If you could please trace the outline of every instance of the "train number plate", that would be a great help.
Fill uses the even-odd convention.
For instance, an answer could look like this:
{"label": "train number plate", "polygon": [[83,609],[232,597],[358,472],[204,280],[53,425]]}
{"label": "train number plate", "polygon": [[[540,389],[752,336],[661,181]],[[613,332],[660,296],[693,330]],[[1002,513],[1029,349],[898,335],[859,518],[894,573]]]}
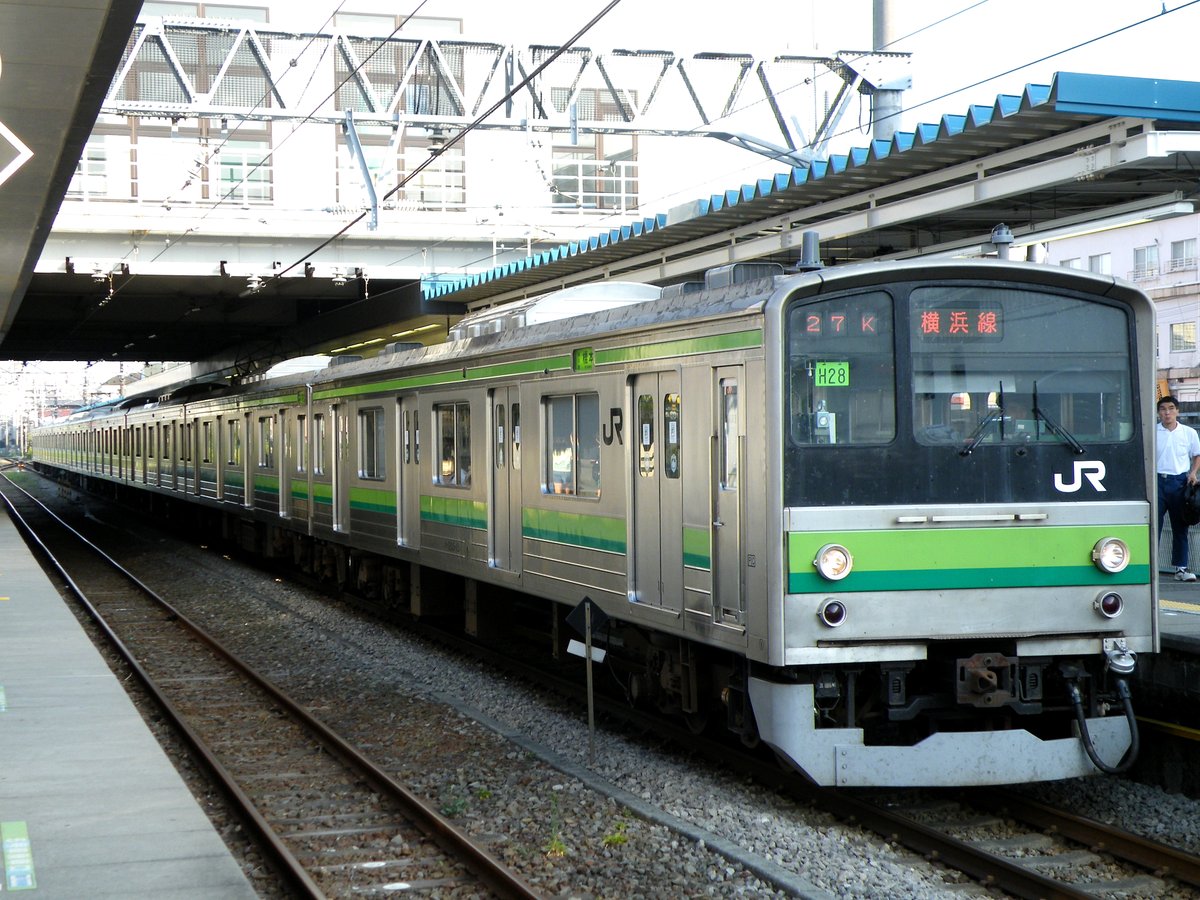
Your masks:
{"label": "train number plate", "polygon": [[814,372],[815,387],[848,387],[850,382],[849,361],[817,361]]}

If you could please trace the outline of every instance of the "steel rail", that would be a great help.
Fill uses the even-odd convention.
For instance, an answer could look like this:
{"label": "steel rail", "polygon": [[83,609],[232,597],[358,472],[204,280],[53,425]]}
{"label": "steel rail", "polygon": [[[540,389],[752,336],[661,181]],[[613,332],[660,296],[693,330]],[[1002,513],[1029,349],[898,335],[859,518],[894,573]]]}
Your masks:
{"label": "steel rail", "polygon": [[[373,788],[403,804],[428,836],[447,852],[464,861],[476,876],[499,896],[529,900],[539,897],[524,881],[501,862],[485,852],[464,833],[329,728],[304,707],[225,648],[219,642],[36,498],[4,475],[6,480],[155,602],[195,636],[311,730],[333,755],[358,772]],[[0,494],[14,521],[37,544],[114,646],[233,798],[245,812],[290,879],[309,896],[319,898],[325,896],[225,768],[161,691],[142,667],[6,495]]]}
{"label": "steel rail", "polygon": [[1103,853],[1151,869],[1155,875],[1169,877],[1194,886],[1200,886],[1200,857],[1171,846],[1057,809],[1045,803],[1007,791],[995,790],[982,790],[967,793],[972,802],[978,801],[1002,811],[1014,818],[1038,826],[1086,845],[1094,852]]}

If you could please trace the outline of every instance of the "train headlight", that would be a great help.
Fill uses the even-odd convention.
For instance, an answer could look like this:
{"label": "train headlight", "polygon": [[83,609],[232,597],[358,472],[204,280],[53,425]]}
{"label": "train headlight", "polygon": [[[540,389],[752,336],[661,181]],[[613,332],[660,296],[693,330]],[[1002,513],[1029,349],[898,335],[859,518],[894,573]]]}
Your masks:
{"label": "train headlight", "polygon": [[827,599],[820,606],[817,613],[822,623],[831,628],[839,626],[846,620],[847,614],[847,609],[843,603],[835,599]]}
{"label": "train headlight", "polygon": [[843,579],[849,574],[853,566],[853,559],[850,553],[844,546],[837,544],[826,544],[819,550],[813,563],[820,575],[827,580],[836,581]]}
{"label": "train headlight", "polygon": [[1092,559],[1097,568],[1104,572],[1112,574],[1118,573],[1125,569],[1129,562],[1129,550],[1125,542],[1117,538],[1107,537],[1097,542],[1092,551]]}
{"label": "train headlight", "polygon": [[1106,592],[1098,597],[1094,602],[1093,605],[1096,610],[1107,618],[1113,618],[1119,615],[1123,609],[1123,599],[1121,595],[1115,592]]}

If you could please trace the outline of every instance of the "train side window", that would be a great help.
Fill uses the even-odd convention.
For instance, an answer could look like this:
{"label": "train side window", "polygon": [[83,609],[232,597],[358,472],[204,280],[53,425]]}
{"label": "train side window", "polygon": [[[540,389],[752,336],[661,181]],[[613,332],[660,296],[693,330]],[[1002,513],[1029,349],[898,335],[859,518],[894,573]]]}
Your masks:
{"label": "train side window", "polygon": [[639,476],[644,477],[651,477],[654,472],[654,397],[649,394],[643,394],[638,397],[638,436],[639,458]]}
{"label": "train side window", "polygon": [[274,468],[275,461],[274,432],[275,418],[272,416],[258,418],[258,466],[264,468]]}
{"label": "train side window", "polygon": [[667,478],[676,479],[680,477],[681,457],[680,451],[681,445],[680,425],[681,399],[679,393],[669,393],[664,396],[663,403],[664,437],[665,448],[664,461],[664,472]]}
{"label": "train side window", "polygon": [[739,385],[736,379],[720,379],[721,424],[719,449],[720,459],[720,485],[723,490],[734,491],[738,489],[739,481],[737,439],[739,435]]}
{"label": "train side window", "polygon": [[440,455],[434,479],[435,484],[447,486],[469,486],[471,481],[470,430],[470,408],[468,403],[437,404],[433,408],[434,424],[438,434]]}
{"label": "train side window", "polygon": [[495,405],[495,445],[494,449],[495,467],[502,470],[505,465],[506,431],[505,422],[505,404],[501,402]]}
{"label": "train side window", "polygon": [[296,420],[295,440],[296,452],[296,473],[303,473],[307,472],[308,460],[308,421],[304,415],[297,415]]}
{"label": "train side window", "polygon": [[383,408],[370,408],[358,410],[358,455],[359,459],[358,472],[360,478],[374,480],[383,480],[386,474],[385,449],[385,417]]}
{"label": "train side window", "polygon": [[240,465],[242,453],[241,438],[241,421],[236,419],[228,422],[228,456],[227,463],[233,465]]}
{"label": "train side window", "polygon": [[312,426],[312,465],[314,474],[320,475],[324,473],[326,468],[326,420],[324,414],[314,414]]}
{"label": "train side window", "polygon": [[601,480],[599,401],[598,394],[591,393],[544,398],[544,406],[547,455],[545,462],[546,478],[543,489],[549,493],[594,497],[600,496]]}
{"label": "train side window", "polygon": [[512,467],[515,471],[520,469],[520,454],[521,440],[520,417],[520,403],[511,403],[512,455]]}

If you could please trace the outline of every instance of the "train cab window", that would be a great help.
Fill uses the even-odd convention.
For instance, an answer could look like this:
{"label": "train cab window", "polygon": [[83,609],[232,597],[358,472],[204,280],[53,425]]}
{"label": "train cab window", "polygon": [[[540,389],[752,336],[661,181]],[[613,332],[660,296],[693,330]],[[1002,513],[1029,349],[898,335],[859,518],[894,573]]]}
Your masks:
{"label": "train cab window", "polygon": [[241,421],[236,419],[231,420],[227,423],[228,431],[228,457],[227,462],[231,465],[240,465],[242,457],[241,430]]}
{"label": "train cab window", "polygon": [[956,288],[937,286],[912,291],[910,329],[913,351],[913,400],[914,436],[919,444],[962,447],[984,444],[1066,443],[1072,447],[1127,440],[1133,437],[1133,403],[1128,321],[1124,310],[1071,297],[1017,288]]}
{"label": "train cab window", "polygon": [[876,445],[890,443],[896,434],[896,402],[894,332],[891,295],[881,291],[846,295],[791,306],[787,314],[788,432],[794,445]]}
{"label": "train cab window", "polygon": [[262,468],[274,468],[275,462],[275,420],[273,416],[258,418],[258,454],[257,465]]}
{"label": "train cab window", "polygon": [[386,475],[385,450],[386,446],[385,433],[385,417],[383,408],[371,408],[358,410],[358,474],[361,479],[382,480]]}
{"label": "train cab window", "polygon": [[680,477],[681,461],[681,443],[680,424],[681,399],[679,393],[669,393],[664,396],[663,405],[664,474],[667,478],[676,479]]}
{"label": "train cab window", "polygon": [[434,425],[439,440],[440,454],[434,476],[434,483],[446,486],[469,486],[471,481],[470,428],[470,408],[467,402],[446,404],[438,404],[433,407]]}
{"label": "train cab window", "polygon": [[544,489],[547,493],[553,493],[595,498],[600,496],[601,482],[599,399],[595,393],[546,397],[543,402],[545,419],[546,449]]}
{"label": "train cab window", "polygon": [[312,466],[314,475],[322,475],[326,470],[326,456],[327,434],[326,419],[323,414],[314,414],[312,425]]}
{"label": "train cab window", "polygon": [[512,467],[515,471],[520,469],[521,428],[520,425],[520,403],[512,403],[510,407],[511,417],[512,461]]}

